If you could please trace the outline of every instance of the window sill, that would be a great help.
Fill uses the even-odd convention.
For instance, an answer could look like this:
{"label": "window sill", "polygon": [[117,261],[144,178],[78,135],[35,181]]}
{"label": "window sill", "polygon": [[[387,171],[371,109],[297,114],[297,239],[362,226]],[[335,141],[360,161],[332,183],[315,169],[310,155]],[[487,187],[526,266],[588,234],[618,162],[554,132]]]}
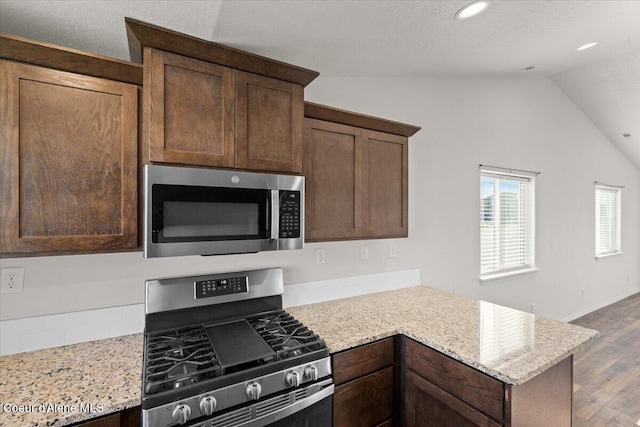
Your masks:
{"label": "window sill", "polygon": [[481,284],[489,283],[498,281],[505,280],[519,276],[527,275],[535,273],[539,271],[539,268],[531,267],[533,268],[526,268],[505,272],[501,272],[488,274],[480,276],[479,280]]}
{"label": "window sill", "polygon": [[615,252],[607,253],[603,254],[599,254],[595,255],[596,260],[598,260],[600,258],[604,258],[612,256],[619,255],[623,253],[622,251],[617,251]]}

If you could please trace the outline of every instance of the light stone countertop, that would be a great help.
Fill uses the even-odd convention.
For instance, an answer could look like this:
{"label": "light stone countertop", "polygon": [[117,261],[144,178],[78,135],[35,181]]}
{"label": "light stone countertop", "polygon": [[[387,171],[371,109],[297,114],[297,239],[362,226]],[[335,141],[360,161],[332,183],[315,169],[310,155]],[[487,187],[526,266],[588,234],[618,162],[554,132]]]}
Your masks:
{"label": "light stone countertop", "polygon": [[330,350],[334,353],[397,334],[402,334],[479,370],[508,384],[519,385],[536,376],[580,349],[599,335],[597,331],[481,301],[474,300],[444,291],[422,286],[402,289],[301,306],[287,308],[287,311],[324,339]]}
{"label": "light stone countertop", "polygon": [[[20,427],[25,426],[62,426],[120,411],[140,405],[143,355],[143,334],[131,335],[0,357],[0,426]],[[20,405],[32,412],[19,412],[15,406]]]}
{"label": "light stone countertop", "polygon": [[[599,335],[596,331],[480,301],[473,300],[447,292],[421,286],[287,308],[289,312],[322,337],[332,353],[341,351],[397,334],[403,334],[509,384],[521,384],[577,351]],[[0,427],[64,426],[140,405],[143,355],[143,334],[126,336],[0,357],[0,419]],[[80,405],[90,404],[94,410],[101,404],[102,412],[82,412]],[[16,412],[12,405],[32,406],[32,412]],[[39,412],[40,404],[57,406],[44,408],[46,412]]]}

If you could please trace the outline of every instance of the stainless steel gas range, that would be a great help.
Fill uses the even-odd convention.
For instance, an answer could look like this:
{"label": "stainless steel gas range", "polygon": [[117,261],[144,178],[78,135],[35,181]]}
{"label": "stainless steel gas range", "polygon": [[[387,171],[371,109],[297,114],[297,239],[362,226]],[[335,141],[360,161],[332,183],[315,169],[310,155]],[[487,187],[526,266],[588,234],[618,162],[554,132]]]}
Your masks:
{"label": "stainless steel gas range", "polygon": [[333,386],[329,352],[323,340],[282,309],[283,278],[281,269],[270,269],[146,281],[146,317],[142,403],[142,426],[147,427],[164,427],[178,425],[193,427],[277,427],[331,427]]}

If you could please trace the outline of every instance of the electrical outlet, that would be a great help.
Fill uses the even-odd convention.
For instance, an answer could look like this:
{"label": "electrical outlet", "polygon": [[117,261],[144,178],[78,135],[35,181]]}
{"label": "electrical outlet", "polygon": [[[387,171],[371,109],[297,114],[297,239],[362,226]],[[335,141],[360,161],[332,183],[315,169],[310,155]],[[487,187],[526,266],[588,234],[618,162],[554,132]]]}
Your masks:
{"label": "electrical outlet", "polygon": [[582,296],[584,299],[585,295],[585,288],[582,288]]}
{"label": "electrical outlet", "polygon": [[1,293],[23,293],[24,277],[24,267],[13,267],[11,268],[2,268],[0,274],[0,289]]}
{"label": "electrical outlet", "polygon": [[389,246],[389,258],[396,258],[397,256],[397,244],[395,243],[390,243]]}
{"label": "electrical outlet", "polygon": [[361,261],[368,261],[369,257],[369,247],[367,246],[361,246],[360,249],[360,257]]}
{"label": "electrical outlet", "polygon": [[317,249],[316,252],[316,264],[325,264],[325,249]]}
{"label": "electrical outlet", "polygon": [[531,303],[531,313],[535,313],[535,308],[536,304],[535,303]]}

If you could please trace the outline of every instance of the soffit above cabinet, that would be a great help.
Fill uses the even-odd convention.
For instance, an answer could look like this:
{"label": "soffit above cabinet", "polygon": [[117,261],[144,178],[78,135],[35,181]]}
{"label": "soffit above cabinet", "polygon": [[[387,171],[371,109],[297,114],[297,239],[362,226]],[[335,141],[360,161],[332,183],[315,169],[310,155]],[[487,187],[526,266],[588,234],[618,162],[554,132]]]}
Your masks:
{"label": "soffit above cabinet", "polygon": [[421,129],[421,127],[362,114],[310,102],[305,102],[304,107],[304,117],[333,122],[356,127],[384,132],[407,137],[411,137]]}
{"label": "soffit above cabinet", "polygon": [[306,86],[318,76],[318,72],[264,57],[205,40],[130,18],[125,18],[130,54],[133,61],[142,62],[142,47],[150,47],[222,65],[244,71]]}

